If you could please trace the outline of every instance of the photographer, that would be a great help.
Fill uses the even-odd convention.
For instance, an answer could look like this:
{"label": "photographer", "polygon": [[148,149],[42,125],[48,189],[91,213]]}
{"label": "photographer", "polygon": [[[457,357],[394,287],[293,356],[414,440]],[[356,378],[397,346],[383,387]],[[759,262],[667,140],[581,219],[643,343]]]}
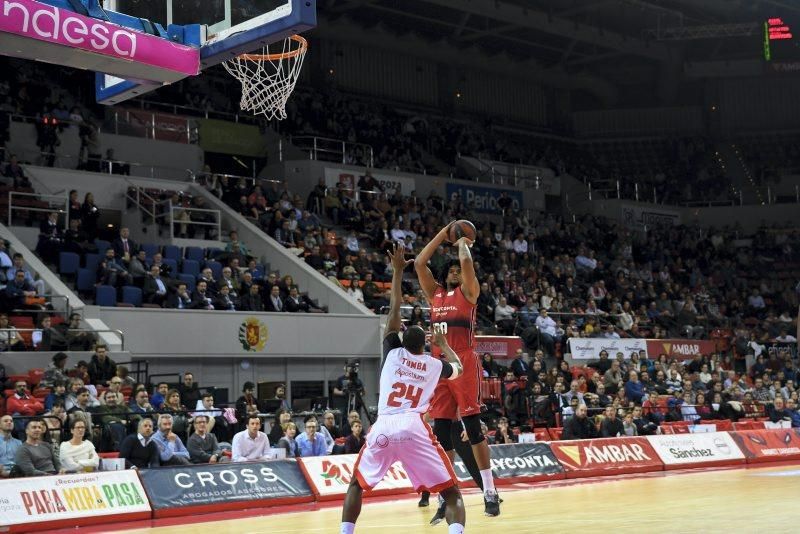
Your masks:
{"label": "photographer", "polygon": [[357,411],[362,409],[366,410],[361,401],[361,397],[365,394],[363,383],[358,376],[360,362],[356,361],[352,361],[345,364],[344,369],[344,374],[337,379],[333,391],[333,408],[339,410],[343,414],[347,413],[349,400],[351,395],[355,396],[357,400],[351,408]]}

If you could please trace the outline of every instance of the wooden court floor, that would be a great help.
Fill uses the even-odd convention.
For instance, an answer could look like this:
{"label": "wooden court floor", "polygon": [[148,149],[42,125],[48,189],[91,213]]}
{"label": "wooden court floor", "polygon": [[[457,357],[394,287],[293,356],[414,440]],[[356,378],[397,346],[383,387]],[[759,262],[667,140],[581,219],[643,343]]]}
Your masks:
{"label": "wooden court floor", "polygon": [[[718,532],[735,533],[746,532],[777,533],[800,532],[800,466],[709,471],[604,480],[590,479],[578,484],[556,484],[549,486],[514,486],[503,489],[501,515],[496,518],[484,518],[481,496],[471,489],[466,496],[467,514],[466,532],[480,533],[495,532],[513,533],[574,532],[578,529],[589,532],[635,532],[640,533],[665,532]],[[198,534],[257,533],[282,534],[339,533],[340,508],[330,507],[312,511],[126,531],[140,533]],[[416,499],[405,498],[401,500],[365,503],[355,533],[447,533],[444,521],[434,528],[427,525],[434,508],[417,508]]]}

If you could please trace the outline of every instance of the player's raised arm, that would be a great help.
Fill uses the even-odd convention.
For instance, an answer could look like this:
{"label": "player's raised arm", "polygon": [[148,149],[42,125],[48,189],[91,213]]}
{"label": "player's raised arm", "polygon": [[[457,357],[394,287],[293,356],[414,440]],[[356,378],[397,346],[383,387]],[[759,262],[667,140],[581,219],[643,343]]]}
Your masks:
{"label": "player's raised arm", "polygon": [[436,282],[434,277],[428,266],[428,263],[439,246],[447,240],[448,230],[451,224],[449,224],[439,231],[423,249],[414,261],[415,270],[417,274],[421,288],[429,304],[436,289]]}
{"label": "player's raised arm", "polygon": [[447,342],[446,336],[440,332],[436,332],[434,335],[434,343],[441,349],[444,356],[452,371],[446,370],[447,366],[444,366],[442,372],[442,377],[452,380],[463,374],[463,366],[459,357],[452,349]]}
{"label": "player's raised arm", "polygon": [[397,333],[400,331],[402,324],[400,309],[402,301],[402,285],[403,273],[405,268],[415,260],[405,260],[404,255],[404,245],[395,242],[393,250],[387,252],[390,258],[393,270],[390,300],[390,308],[385,333],[385,337],[392,333]]}
{"label": "player's raised arm", "polygon": [[480,292],[480,285],[476,275],[470,249],[473,242],[466,237],[461,237],[456,243],[461,270],[461,285],[463,294],[470,303],[475,304]]}

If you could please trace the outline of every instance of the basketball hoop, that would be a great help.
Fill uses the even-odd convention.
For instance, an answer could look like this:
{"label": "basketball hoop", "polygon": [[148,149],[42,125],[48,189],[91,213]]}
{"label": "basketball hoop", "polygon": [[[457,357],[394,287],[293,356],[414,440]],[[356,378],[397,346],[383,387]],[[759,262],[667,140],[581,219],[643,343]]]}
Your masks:
{"label": "basketball hoop", "polygon": [[274,118],[281,120],[286,118],[285,106],[296,84],[308,46],[307,40],[299,35],[294,35],[272,45],[264,47],[261,54],[243,54],[225,62],[224,67],[232,75],[239,80],[242,86],[242,93],[240,104],[242,110],[265,115],[269,121]]}

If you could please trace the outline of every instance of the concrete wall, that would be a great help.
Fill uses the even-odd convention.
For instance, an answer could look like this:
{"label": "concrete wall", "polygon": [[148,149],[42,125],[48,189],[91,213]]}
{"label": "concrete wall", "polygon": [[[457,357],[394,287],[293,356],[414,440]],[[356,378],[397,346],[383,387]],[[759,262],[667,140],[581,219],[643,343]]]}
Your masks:
{"label": "concrete wall", "polygon": [[[175,373],[192,370],[201,384],[212,384],[239,392],[244,381],[332,380],[339,376],[346,360],[357,357],[362,363],[362,376],[368,391],[376,392],[381,343],[380,318],[375,315],[362,315],[217,312],[186,310],[170,310],[102,308],[88,307],[87,312],[99,317],[111,327],[125,331],[126,349],[138,358],[150,361],[150,373]],[[266,341],[262,349],[251,351],[244,349],[240,340],[242,324],[254,318],[266,328]]]}
{"label": "concrete wall", "polygon": [[777,225],[783,226],[800,224],[800,206],[793,204],[753,205],[722,207],[708,207],[702,208],[658,205],[624,200],[598,200],[575,204],[577,213],[589,213],[606,216],[623,222],[625,210],[639,214],[643,212],[658,216],[668,216],[677,215],[679,222],[688,226],[715,227],[738,225],[747,233],[755,232],[759,227]]}
{"label": "concrete wall", "polygon": [[[109,148],[114,150],[114,157],[118,159],[141,164],[141,166],[133,165],[130,174],[140,176],[152,176],[179,180],[187,178],[187,169],[194,171],[202,170],[205,156],[199,146],[137,137],[102,133],[100,137],[101,154],[105,154]],[[11,122],[10,139],[7,145],[11,153],[17,153],[23,161],[36,162],[39,152],[36,146],[36,133],[34,124]],[[60,134],[61,145],[55,151],[61,156],[55,165],[67,168],[77,168],[77,158],[80,148],[80,143],[77,127],[69,127]]]}
{"label": "concrete wall", "polygon": [[[289,182],[290,190],[306,197],[317,184],[319,179],[325,176],[325,169],[340,169],[340,172],[348,172],[358,176],[363,175],[367,168],[348,165],[309,160],[287,161],[282,164],[274,165],[267,168],[261,173],[261,178],[285,179]],[[524,209],[543,210],[545,206],[545,197],[544,192],[533,189],[524,189],[478,182],[451,179],[443,176],[434,176],[392,171],[381,169],[374,172],[384,175],[389,175],[412,181],[418,197],[425,199],[432,191],[443,197],[446,193],[446,184],[453,183],[491,188],[524,191]]]}

